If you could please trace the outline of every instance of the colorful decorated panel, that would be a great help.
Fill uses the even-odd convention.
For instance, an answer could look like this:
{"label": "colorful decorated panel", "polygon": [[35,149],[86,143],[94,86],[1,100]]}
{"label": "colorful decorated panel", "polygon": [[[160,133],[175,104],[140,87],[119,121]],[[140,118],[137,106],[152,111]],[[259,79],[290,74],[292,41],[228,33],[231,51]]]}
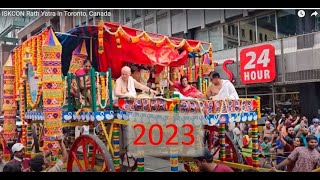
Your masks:
{"label": "colorful decorated panel", "polygon": [[43,112],[35,111],[28,111],[30,112],[26,112],[25,115],[26,119],[29,119],[35,121],[41,120],[39,121],[44,120],[44,114]]}
{"label": "colorful decorated panel", "polygon": [[197,100],[182,100],[170,99],[156,98],[152,99],[148,98],[144,98],[140,99],[136,98],[137,99],[120,99],[118,103],[120,109],[124,111],[128,111],[130,112],[134,111],[155,112],[168,111],[172,111],[174,106],[178,104],[178,112],[185,114],[189,114],[199,113],[207,115],[216,114],[234,114],[254,112],[257,110],[257,104],[255,99],[250,99],[228,100],[207,100],[203,101]]}
{"label": "colorful decorated panel", "polygon": [[[258,102],[254,99],[224,100],[207,100],[203,101],[195,100],[183,100],[171,99],[167,100],[162,98],[156,98],[152,99],[146,98],[141,99],[123,99],[119,100],[119,107],[121,110],[116,114],[125,114],[126,117],[129,116],[128,120],[130,121],[146,123],[164,123],[170,119],[176,123],[183,122],[190,119],[190,123],[196,125],[213,125],[221,123],[236,122],[247,122],[259,119],[258,118]],[[179,110],[175,113],[170,113],[174,108],[176,104]],[[123,117],[118,119],[124,119]]]}
{"label": "colorful decorated panel", "polygon": [[252,121],[257,120],[257,112],[232,113],[228,114],[214,114],[204,115],[200,113],[188,114],[181,113],[179,112],[175,113],[161,112],[153,112],[133,111],[135,112],[117,111],[115,118],[126,120],[138,123],[149,124],[159,124],[163,125],[173,123],[177,125],[182,123],[187,124],[191,124],[195,126],[203,125],[207,125],[211,126],[216,125],[221,123],[238,122],[248,122]]}
{"label": "colorful decorated panel", "polygon": [[110,120],[114,119],[115,116],[113,111],[101,111],[99,112],[82,112],[78,113],[74,112],[65,112],[61,113],[63,114],[62,120],[63,122],[80,121],[88,122],[89,121],[95,121]]}

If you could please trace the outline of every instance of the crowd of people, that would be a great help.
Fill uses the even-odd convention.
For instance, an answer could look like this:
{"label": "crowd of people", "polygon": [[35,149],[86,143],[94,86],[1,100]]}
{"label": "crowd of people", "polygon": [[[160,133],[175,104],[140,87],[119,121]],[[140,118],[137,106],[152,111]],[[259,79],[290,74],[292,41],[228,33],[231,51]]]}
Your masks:
{"label": "crowd of people", "polygon": [[[273,113],[268,115],[266,119],[263,127],[259,134],[259,142],[260,166],[270,168],[274,171],[279,170],[297,172],[310,172],[320,166],[320,120],[317,118],[313,118],[309,126],[308,119],[304,116],[293,114],[281,114],[278,118],[276,114]],[[252,165],[252,144],[250,147],[250,141],[252,142],[250,130],[250,125],[242,123],[235,123],[235,125],[229,124],[228,133],[232,138],[235,145],[240,149],[247,165]]]}
{"label": "crowd of people", "polygon": [[39,154],[30,159],[25,157],[25,152],[26,150],[24,145],[20,143],[15,143],[11,148],[11,155],[12,153],[11,160],[8,162],[4,162],[4,161],[0,156],[0,172],[61,172],[63,168],[64,163],[67,162],[68,156],[67,150],[64,141],[63,137],[56,138],[59,143],[62,154],[62,158],[57,160],[53,166],[50,158],[52,154],[53,153],[49,150],[43,154]]}

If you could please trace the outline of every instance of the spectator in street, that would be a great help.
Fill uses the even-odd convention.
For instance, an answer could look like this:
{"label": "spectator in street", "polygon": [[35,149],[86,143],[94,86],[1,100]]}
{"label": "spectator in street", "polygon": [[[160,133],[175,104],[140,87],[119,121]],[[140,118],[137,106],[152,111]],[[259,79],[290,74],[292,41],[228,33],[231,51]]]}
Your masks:
{"label": "spectator in street", "polygon": [[58,159],[55,165],[51,167],[50,166],[50,160],[46,159],[51,156],[51,151],[48,151],[46,155],[45,156],[41,155],[38,155],[31,159],[30,164],[31,170],[34,172],[61,172],[63,167],[63,164],[67,161],[68,157],[68,154],[62,137],[56,140],[58,140],[62,153],[62,160]]}
{"label": "spectator in street", "polygon": [[203,155],[196,158],[195,159],[196,162],[200,172],[235,172],[230,167],[226,165],[213,162],[213,155],[208,148],[205,148],[204,151]]}
{"label": "spectator in street", "polygon": [[298,133],[299,129],[302,127],[308,127],[307,124],[308,124],[307,121],[308,121],[306,117],[304,116],[302,116],[302,117],[294,128],[294,132],[297,133]]}
{"label": "spectator in street", "polygon": [[278,122],[278,125],[284,123],[286,119],[286,118],[285,114],[281,114],[281,117]]}
{"label": "spectator in street", "polygon": [[293,126],[294,127],[298,122],[300,118],[300,116],[298,116],[294,119],[292,115],[289,113],[287,116],[287,118],[285,122],[285,126]]}
{"label": "spectator in street", "polygon": [[296,137],[294,132],[294,128],[293,126],[290,126],[286,127],[287,134],[284,139],[285,141],[291,145],[293,145],[294,139]]}
{"label": "spectator in street", "polygon": [[271,127],[271,122],[268,120],[266,120],[265,125],[263,128],[262,133],[262,140],[266,137],[270,138],[269,139],[269,141],[271,141],[272,135],[272,133],[274,129],[275,128]]}
{"label": "spectator in street", "polygon": [[308,128],[309,135],[315,135],[317,131],[320,121],[318,118],[314,118],[312,121],[313,124]]}
{"label": "spectator in street", "polygon": [[251,165],[251,166],[253,165],[252,152],[252,140],[251,135],[252,137],[251,133],[252,129],[250,128],[248,131],[248,135],[244,135],[242,138],[242,143],[243,145],[242,150],[242,154],[245,159],[247,165]]}
{"label": "spectator in street", "polygon": [[303,141],[303,145],[306,146],[307,146],[307,139],[306,138],[308,134],[308,129],[305,127],[301,127],[297,134],[296,133],[296,137],[300,137]]}
{"label": "spectator in street", "polygon": [[272,162],[271,155],[270,151],[272,147],[272,145],[269,138],[268,137],[264,137],[263,140],[263,142],[261,144],[262,151],[264,158],[265,156],[265,162],[264,160],[263,166],[267,164],[267,163],[272,165]]}
{"label": "spectator in street", "polygon": [[[303,146],[303,141],[300,137],[296,137],[293,142],[293,145],[292,145],[288,143],[284,140],[283,136],[280,136],[280,140],[284,148],[284,157],[288,157],[291,153],[296,147]],[[293,162],[287,165],[287,171],[291,172],[294,166],[294,162]],[[276,164],[279,164],[283,161],[280,162]],[[279,170],[285,170],[283,169],[279,168],[281,169]]]}
{"label": "spectator in street", "polygon": [[[281,141],[281,136],[283,140],[283,137],[279,131],[275,130],[274,133],[275,144],[273,144],[273,148],[269,151],[272,153],[275,153],[276,155],[276,164],[279,164],[280,163],[285,159],[284,154],[284,147]],[[285,170],[285,166],[281,167],[280,166],[280,170]]]}
{"label": "spectator in street", "polygon": [[276,119],[276,114],[275,113],[271,113],[269,117],[271,124],[274,129],[277,128],[278,123]]}
{"label": "spectator in street", "polygon": [[293,151],[288,157],[288,158],[281,163],[277,165],[272,168],[272,171],[276,171],[279,167],[288,165],[291,163],[295,162],[295,164],[292,170],[292,172],[310,172],[318,167],[320,167],[320,154],[315,148],[317,147],[318,143],[317,139],[314,135],[310,135],[306,137],[308,143],[307,147],[296,147]]}
{"label": "spectator in street", "polygon": [[23,157],[25,156],[25,146],[24,148],[23,144],[19,143],[15,143],[12,147],[12,149],[13,159],[9,162],[15,162],[21,164],[22,168],[22,171],[25,172],[30,172],[30,167],[29,165],[30,159],[28,158]]}
{"label": "spectator in street", "polygon": [[3,156],[3,152],[1,149],[0,154],[0,172],[4,171],[3,170],[3,166],[4,168],[5,163],[2,157]]}
{"label": "spectator in street", "polygon": [[232,132],[233,134],[233,139],[235,144],[238,148],[242,148],[242,142],[241,144],[242,138],[242,134],[240,128],[240,123],[238,122],[237,121],[236,126],[233,130]]}
{"label": "spectator in street", "polygon": [[11,161],[11,162],[6,163],[3,168],[3,172],[22,172],[22,168],[21,163],[17,162],[15,162]]}

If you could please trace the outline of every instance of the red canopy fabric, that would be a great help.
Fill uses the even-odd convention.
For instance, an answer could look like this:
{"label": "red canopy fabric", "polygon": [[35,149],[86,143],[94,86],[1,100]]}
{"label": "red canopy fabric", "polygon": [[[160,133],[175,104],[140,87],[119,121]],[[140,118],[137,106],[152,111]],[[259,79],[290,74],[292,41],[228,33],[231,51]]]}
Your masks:
{"label": "red canopy fabric", "polygon": [[[185,48],[181,48],[181,51],[173,47],[170,47],[168,43],[162,43],[157,45],[151,41],[147,41],[145,38],[141,37],[139,42],[134,43],[130,42],[126,39],[119,35],[120,40],[121,48],[117,47],[116,37],[108,32],[104,32],[104,52],[99,55],[99,70],[105,72],[108,68],[112,68],[112,77],[119,77],[121,74],[121,69],[125,64],[126,62],[131,63],[149,65],[154,65],[161,66],[157,69],[162,69],[161,67],[169,66],[174,67],[180,66],[186,64],[188,55],[188,53]],[[131,36],[135,36],[141,33],[141,31],[136,29],[131,28],[122,26],[122,28],[125,32]],[[111,32],[115,32],[119,26],[115,24],[106,23],[105,26],[110,29]],[[192,46],[196,46],[200,41],[191,40],[187,42]],[[179,45],[179,41],[171,40],[174,44]],[[158,35],[161,40],[164,36],[162,35]]]}

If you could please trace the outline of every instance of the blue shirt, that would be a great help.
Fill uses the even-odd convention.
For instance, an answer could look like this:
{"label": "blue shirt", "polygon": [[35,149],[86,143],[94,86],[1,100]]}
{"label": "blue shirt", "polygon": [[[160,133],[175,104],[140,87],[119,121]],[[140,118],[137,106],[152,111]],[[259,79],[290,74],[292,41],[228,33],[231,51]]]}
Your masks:
{"label": "blue shirt", "polygon": [[278,138],[276,141],[276,148],[279,149],[283,149],[284,148],[280,140]]}
{"label": "blue shirt", "polygon": [[302,138],[303,142],[305,147],[307,147],[307,143],[306,136],[302,134],[301,133],[300,138]]}
{"label": "blue shirt", "polygon": [[318,144],[320,147],[320,134],[316,134],[315,136],[318,140]]}

